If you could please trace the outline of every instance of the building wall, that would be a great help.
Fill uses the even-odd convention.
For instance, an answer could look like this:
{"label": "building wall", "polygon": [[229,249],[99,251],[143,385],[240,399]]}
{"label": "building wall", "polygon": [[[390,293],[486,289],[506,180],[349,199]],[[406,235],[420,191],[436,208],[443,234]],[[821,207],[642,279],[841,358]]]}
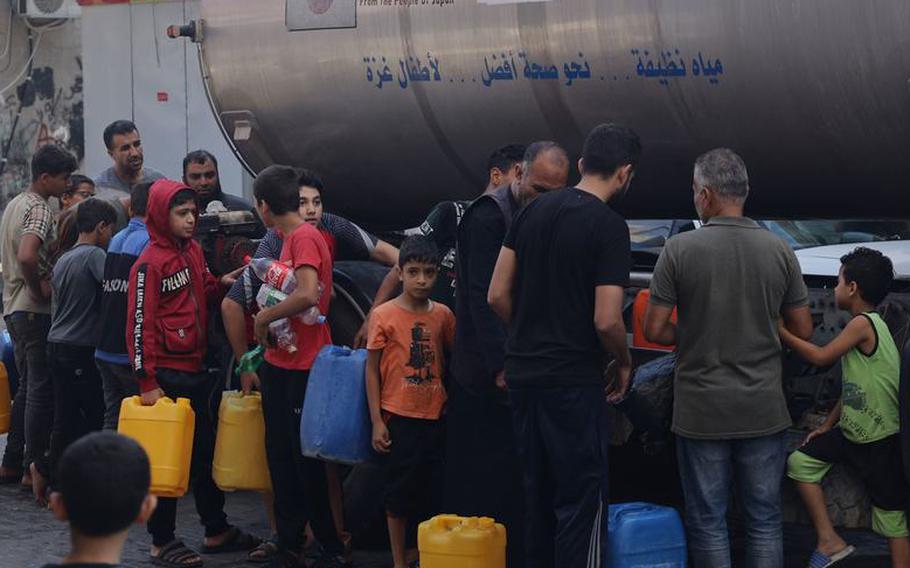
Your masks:
{"label": "building wall", "polygon": [[206,98],[195,44],[184,39],[174,40],[167,38],[165,32],[168,25],[184,23],[198,16],[198,0],[179,0],[82,6],[82,43],[85,56],[85,127],[87,143],[85,169],[95,174],[111,164],[102,141],[102,133],[105,126],[115,119],[129,118],[137,124],[143,140],[146,163],[172,177],[180,179],[183,156],[189,151],[202,148],[212,152],[219,161],[222,186],[226,192],[242,195],[247,176],[223,137]]}
{"label": "building wall", "polygon": [[[205,148],[218,157],[224,190],[241,196],[251,182],[223,137],[206,99],[195,45],[185,40],[169,40],[164,33],[169,24],[181,24],[196,17],[198,0],[179,0],[83,6],[81,18],[71,20],[58,29],[43,31],[35,53],[31,80],[20,79],[5,94],[5,101],[0,101],[0,145],[6,162],[0,179],[0,207],[29,184],[29,160],[38,147],[55,139],[77,155],[83,172],[93,177],[111,164],[102,140],[103,128],[113,120],[125,118],[137,122],[145,148],[146,163],[171,177],[180,178],[182,158],[190,150]],[[25,21],[11,13],[10,2],[0,2],[0,55],[7,40],[6,30],[12,18],[11,50],[0,61],[0,89],[8,85],[24,70],[29,56],[29,30]],[[32,30],[33,46],[39,32]]]}
{"label": "building wall", "polygon": [[[81,162],[85,154],[83,83],[83,62],[81,50],[81,28],[79,19],[70,21],[59,28],[40,32],[29,30],[24,21],[13,13],[9,2],[0,2],[0,55],[9,41],[10,49],[0,60],[0,90],[10,86],[2,95],[0,102],[0,150],[3,161],[0,179],[0,207],[4,206],[9,197],[25,189],[30,181],[29,165],[31,157],[37,148],[55,139],[76,154]],[[13,81],[24,71],[31,52],[29,45],[30,35],[34,56],[31,74],[25,73],[21,79]]]}

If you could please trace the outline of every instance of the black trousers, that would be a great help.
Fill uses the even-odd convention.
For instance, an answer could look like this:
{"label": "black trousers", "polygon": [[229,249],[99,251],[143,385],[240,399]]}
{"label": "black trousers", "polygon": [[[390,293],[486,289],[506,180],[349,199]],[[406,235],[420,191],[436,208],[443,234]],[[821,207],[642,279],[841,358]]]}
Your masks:
{"label": "black trousers", "polygon": [[291,552],[299,552],[302,546],[303,529],[309,520],[313,533],[328,555],[341,555],[344,548],[337,535],[330,507],[324,462],[306,457],[301,454],[300,433],[300,421],[308,380],[308,372],[283,369],[264,362],[260,371],[261,389],[266,436],[266,450],[274,494],[274,510],[280,547]]}
{"label": "black trousers", "polygon": [[489,396],[479,396],[468,392],[454,379],[447,384],[448,395],[446,421],[447,427],[444,498],[445,510],[463,516],[489,516],[507,528],[508,566],[514,568],[524,568],[524,549],[525,511],[521,469],[518,458],[510,406],[504,400]]}
{"label": "black trousers", "polygon": [[54,421],[50,444],[50,481],[53,486],[56,479],[56,468],[63,451],[73,442],[88,433],[102,429],[105,408],[101,379],[94,358],[94,347],[48,343],[48,361],[54,387]]}
{"label": "black trousers", "polygon": [[[159,368],[157,372],[157,381],[168,398],[188,398],[195,413],[195,430],[191,463],[190,484],[201,523],[205,528],[205,537],[221,535],[230,528],[224,512],[225,496],[212,480],[212,463],[214,455],[215,433],[215,424],[210,408],[212,398],[220,396],[222,386],[214,381],[205,372],[197,374]],[[159,498],[157,508],[148,522],[147,528],[152,537],[154,546],[162,546],[175,540],[177,504],[176,498]]]}
{"label": "black trousers", "polygon": [[527,517],[525,537],[526,563],[527,568],[598,568],[606,565],[606,535],[608,511],[606,405],[603,386],[511,389],[510,396],[520,459],[523,467]]}
{"label": "black trousers", "polygon": [[46,455],[49,448],[54,412],[53,393],[54,389],[48,367],[47,352],[47,336],[50,330],[51,320],[50,315],[27,312],[15,312],[5,317],[6,324],[14,345],[14,355],[20,378],[13,406],[7,446],[3,459],[3,466],[16,469],[25,467],[34,462],[42,472],[47,473]]}

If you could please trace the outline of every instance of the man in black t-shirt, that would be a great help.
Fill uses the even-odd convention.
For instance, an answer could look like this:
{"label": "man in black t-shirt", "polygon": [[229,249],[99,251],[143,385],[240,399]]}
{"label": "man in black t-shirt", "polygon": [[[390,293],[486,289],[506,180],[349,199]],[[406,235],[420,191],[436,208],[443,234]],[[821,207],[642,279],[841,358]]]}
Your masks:
{"label": "man in black t-shirt", "polygon": [[635,132],[616,125],[599,125],[587,136],[579,166],[583,178],[576,187],[543,195],[525,208],[511,226],[497,261],[488,295],[491,307],[510,325],[505,358],[505,371],[526,492],[526,566],[534,568],[578,568],[605,565],[606,553],[603,543],[607,522],[607,443],[603,374],[604,351],[614,354],[615,381],[607,388],[607,402],[617,402],[625,393],[632,372],[622,313],[623,288],[628,282],[631,260],[629,230],[624,220],[605,204],[627,190],[642,148]]}

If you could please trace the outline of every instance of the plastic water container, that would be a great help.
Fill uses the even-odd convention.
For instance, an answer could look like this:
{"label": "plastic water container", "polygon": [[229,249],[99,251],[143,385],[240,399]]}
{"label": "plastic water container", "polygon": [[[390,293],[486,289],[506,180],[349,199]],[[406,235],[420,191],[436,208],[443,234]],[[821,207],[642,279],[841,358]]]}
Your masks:
{"label": "plastic water container", "polygon": [[646,503],[628,503],[609,506],[608,555],[608,568],[685,568],[687,559],[686,544],[683,526],[678,514],[674,509]]}
{"label": "plastic water container", "polygon": [[346,347],[325,346],[319,353],[310,372],[301,421],[301,448],[303,455],[328,461],[352,465],[369,461],[373,455],[371,443],[372,430],[365,385],[366,350],[352,350]]}
{"label": "plastic water container", "polygon": [[0,335],[0,341],[2,341],[2,362],[6,368],[11,396],[17,390],[19,378],[18,370],[15,363],[14,348],[12,340],[9,334],[8,330],[4,329]]}
{"label": "plastic water container", "polygon": [[440,515],[421,523],[418,530],[418,544],[421,568],[505,568],[507,539],[506,530],[504,526],[487,517],[461,517],[453,515]]}
{"label": "plastic water container", "polygon": [[142,406],[140,396],[132,396],[122,401],[118,427],[118,432],[134,439],[141,445],[148,455],[151,466],[151,484],[150,493],[164,497],[179,497],[184,495],[188,488],[195,422],[195,415],[189,399],[178,398],[176,402],[166,397],[159,399],[154,406]]}
{"label": "plastic water container", "polygon": [[9,378],[4,364],[0,362],[0,435],[9,431],[11,419],[11,400]]}
{"label": "plastic water container", "polygon": [[247,490],[266,492],[271,491],[271,480],[265,452],[265,427],[260,394],[256,392],[245,395],[240,391],[223,392],[219,412],[219,418],[213,465],[213,478],[217,486],[224,491]]}

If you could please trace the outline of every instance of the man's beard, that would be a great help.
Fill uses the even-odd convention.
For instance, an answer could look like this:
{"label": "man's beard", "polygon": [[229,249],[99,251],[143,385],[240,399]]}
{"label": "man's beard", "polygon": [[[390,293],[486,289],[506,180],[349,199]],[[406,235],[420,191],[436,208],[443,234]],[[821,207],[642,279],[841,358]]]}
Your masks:
{"label": "man's beard", "polygon": [[199,193],[199,197],[207,202],[214,199],[220,195],[221,191],[220,180],[218,182],[206,190],[205,193]]}
{"label": "man's beard", "polygon": [[124,170],[133,173],[137,173],[141,171],[143,163],[143,161],[141,158],[138,160],[126,160],[123,164]]}

